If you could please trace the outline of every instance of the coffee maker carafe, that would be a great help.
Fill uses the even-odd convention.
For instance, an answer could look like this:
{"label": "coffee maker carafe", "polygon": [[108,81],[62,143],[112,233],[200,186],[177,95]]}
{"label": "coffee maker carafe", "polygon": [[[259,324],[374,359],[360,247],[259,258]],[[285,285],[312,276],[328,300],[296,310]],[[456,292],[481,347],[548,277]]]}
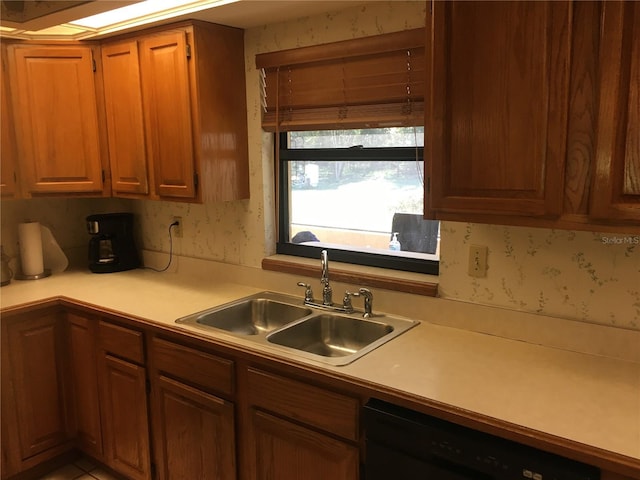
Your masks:
{"label": "coffee maker carafe", "polygon": [[133,234],[133,214],[129,213],[90,214],[86,219],[88,232],[92,235],[89,244],[89,269],[95,273],[109,273],[134,269],[140,266],[139,256],[135,246]]}

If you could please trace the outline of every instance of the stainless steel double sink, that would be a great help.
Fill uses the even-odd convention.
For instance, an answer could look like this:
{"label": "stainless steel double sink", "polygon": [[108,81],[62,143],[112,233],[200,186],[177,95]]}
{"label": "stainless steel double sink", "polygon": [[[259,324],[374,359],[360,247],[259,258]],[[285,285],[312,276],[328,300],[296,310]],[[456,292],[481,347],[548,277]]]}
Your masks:
{"label": "stainless steel double sink", "polygon": [[184,324],[208,331],[220,330],[256,343],[270,346],[289,353],[333,365],[346,365],[415,326],[419,322],[395,316],[377,314],[369,318],[363,318],[362,312],[340,313],[304,305],[302,300],[293,296],[265,291],[213,308],[177,319],[175,323]]}

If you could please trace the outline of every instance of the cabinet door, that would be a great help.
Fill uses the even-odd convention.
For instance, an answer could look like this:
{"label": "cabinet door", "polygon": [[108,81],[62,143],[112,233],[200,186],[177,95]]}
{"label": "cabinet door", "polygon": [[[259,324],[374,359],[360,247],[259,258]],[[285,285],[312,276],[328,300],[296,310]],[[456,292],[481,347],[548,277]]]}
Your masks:
{"label": "cabinet door", "polygon": [[154,424],[156,436],[157,459],[159,478],[163,480],[232,480],[236,478],[234,420],[234,410],[233,405],[221,399],[162,376],[157,379],[157,418]]}
{"label": "cabinet door", "polygon": [[15,110],[17,136],[20,147],[20,165],[27,191],[32,194],[50,193],[101,192],[103,188],[100,144],[92,48],[80,46],[15,46],[13,50],[15,61],[15,81],[11,84],[16,86],[14,106],[20,106]]}
{"label": "cabinet door", "polygon": [[640,222],[640,5],[636,2],[621,2],[613,1],[603,3],[603,19],[600,56],[600,95],[596,161],[596,171],[592,190],[590,215],[596,218]]}
{"label": "cabinet door", "polygon": [[112,179],[112,190],[115,194],[120,193],[141,194],[145,195],[149,193],[148,184],[147,159],[145,144],[141,85],[139,68],[138,45],[136,40],[103,45],[102,54],[103,72],[110,164]]}
{"label": "cabinet door", "polygon": [[146,122],[145,128],[149,158],[153,165],[155,192],[162,197],[192,198],[196,196],[194,157],[188,62],[188,49],[185,31],[174,31],[169,33],[146,37],[140,41],[144,110]]}
{"label": "cabinet door", "polygon": [[16,411],[17,423],[21,458],[25,459],[67,442],[71,437],[71,424],[68,406],[67,382],[64,373],[67,367],[65,342],[64,319],[57,312],[14,323],[8,329],[9,367],[13,382],[14,403]]}
{"label": "cabinet door", "polygon": [[70,365],[69,371],[73,394],[77,442],[83,451],[98,458],[102,457],[102,441],[98,392],[95,324],[95,320],[74,314],[70,312],[67,316],[68,321]]}
{"label": "cabinet door", "polygon": [[433,12],[427,23],[427,74],[425,140],[425,161],[428,178],[425,211],[438,218],[474,220],[473,214],[516,215],[553,218],[562,212],[565,158],[571,22],[570,4],[566,2],[475,2],[432,2]]}
{"label": "cabinet door", "polygon": [[0,110],[1,115],[0,122],[0,129],[1,135],[0,142],[0,195],[3,197],[15,197],[17,192],[16,186],[17,172],[16,173],[17,157],[13,117],[10,102],[11,95],[9,90],[7,58],[6,53],[6,46],[0,44],[1,54],[1,62],[2,70],[0,73],[0,95],[1,99]]}
{"label": "cabinet door", "polygon": [[112,468],[133,480],[146,480],[151,478],[150,471],[150,456],[146,386],[146,373],[144,368],[129,362],[104,354],[101,360],[103,364],[101,368],[101,391],[102,427],[104,439],[105,462]]}
{"label": "cabinet door", "polygon": [[359,453],[356,447],[257,410],[252,410],[252,426],[255,454],[254,463],[255,473],[253,477],[256,480],[353,480],[358,478],[358,465]]}

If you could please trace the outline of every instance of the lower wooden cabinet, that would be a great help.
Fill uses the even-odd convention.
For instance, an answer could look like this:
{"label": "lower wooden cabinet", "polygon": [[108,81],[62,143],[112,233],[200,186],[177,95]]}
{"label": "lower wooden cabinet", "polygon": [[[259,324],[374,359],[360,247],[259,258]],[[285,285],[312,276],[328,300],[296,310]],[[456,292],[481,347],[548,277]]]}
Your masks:
{"label": "lower wooden cabinet", "polygon": [[133,480],[145,480],[151,478],[146,387],[146,373],[143,367],[106,355],[103,360],[102,375],[103,373],[101,401],[105,449],[105,461],[112,468]]}
{"label": "lower wooden cabinet", "polygon": [[47,310],[2,321],[2,391],[3,477],[31,467],[56,456],[73,447],[73,427],[68,380],[66,376],[68,361],[67,355],[64,316],[60,310]]}
{"label": "lower wooden cabinet", "polygon": [[152,425],[156,471],[158,480],[233,480],[237,478],[236,461],[235,406],[228,398],[233,398],[235,387],[234,375],[235,365],[233,361],[194,347],[159,338],[153,337],[150,342]]}
{"label": "lower wooden cabinet", "polygon": [[[149,326],[138,329],[136,324],[80,308],[49,306],[2,313],[1,332],[1,479],[33,478],[33,472],[25,472],[76,447],[130,480],[358,480],[363,434],[360,429],[359,411],[367,393],[328,376],[280,364],[264,357],[209,344],[188,336]],[[621,463],[616,472],[602,471],[601,480],[626,480],[635,477],[633,470]],[[595,464],[611,460],[591,457],[591,453],[576,451],[576,459]]]}
{"label": "lower wooden cabinet", "polygon": [[153,427],[156,431],[157,467],[158,478],[162,480],[232,480],[236,478],[234,419],[234,405],[224,400],[166,377],[158,377],[156,381],[157,415]]}
{"label": "lower wooden cabinet", "polygon": [[250,444],[248,450],[252,452],[249,462],[250,480],[355,480],[359,478],[359,439],[358,422],[359,402],[357,398],[322,387],[250,367],[247,372],[247,395],[250,406],[249,418]]}
{"label": "lower wooden cabinet", "polygon": [[72,313],[67,313],[70,363],[69,373],[73,394],[75,428],[77,445],[81,449],[88,454],[98,458],[102,458],[103,453],[98,394],[98,384],[96,358],[96,319]]}
{"label": "lower wooden cabinet", "polygon": [[358,468],[359,452],[357,447],[329,436],[279,418],[258,410],[252,410],[251,427],[254,446],[255,480],[356,480],[358,476]]}
{"label": "lower wooden cabinet", "polygon": [[99,401],[100,405],[104,448],[104,460],[107,465],[132,480],[147,480],[152,478],[151,463],[147,386],[147,373],[144,364],[144,349],[142,332],[101,321],[98,325],[98,374],[100,378],[100,390]]}

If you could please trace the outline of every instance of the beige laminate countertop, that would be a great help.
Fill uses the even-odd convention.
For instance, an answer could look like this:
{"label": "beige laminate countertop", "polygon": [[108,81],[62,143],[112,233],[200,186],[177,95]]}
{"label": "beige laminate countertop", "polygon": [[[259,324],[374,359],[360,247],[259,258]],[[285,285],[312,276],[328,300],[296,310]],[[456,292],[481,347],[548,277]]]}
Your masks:
{"label": "beige laminate countertop", "polygon": [[[567,351],[434,324],[423,321],[419,325],[349,365],[338,367],[327,366],[302,358],[297,359],[301,364],[319,366],[337,375],[430,401],[434,401],[629,457],[632,463],[640,459],[640,363]],[[264,290],[278,291],[277,285],[251,286],[195,276],[136,270],[98,276],[87,271],[69,271],[36,281],[14,281],[0,291],[0,303],[2,310],[54,297],[63,297],[101,308],[144,319],[165,326],[202,335],[202,330],[174,323],[177,318]],[[255,349],[282,357],[287,355],[221,332],[212,334],[210,338],[246,349]]]}

